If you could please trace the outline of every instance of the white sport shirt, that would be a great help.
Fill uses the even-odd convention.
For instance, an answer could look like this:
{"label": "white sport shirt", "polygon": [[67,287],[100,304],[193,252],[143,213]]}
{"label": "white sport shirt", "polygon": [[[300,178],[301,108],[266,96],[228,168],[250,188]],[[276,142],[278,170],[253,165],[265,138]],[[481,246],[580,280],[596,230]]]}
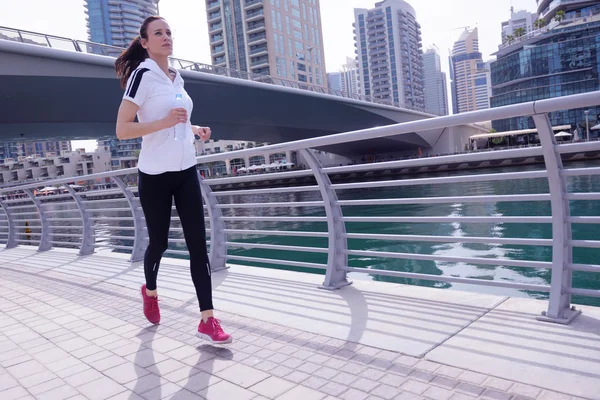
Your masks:
{"label": "white sport shirt", "polygon": [[148,58],[130,75],[123,98],[132,102],[139,106],[137,116],[140,123],[156,121],[166,117],[175,104],[176,94],[181,93],[188,116],[185,140],[175,140],[175,127],[161,130],[143,136],[138,166],[139,170],[147,174],[155,175],[167,172],[184,170],[196,165],[196,153],[194,143],[194,136],[189,118],[192,114],[193,106],[192,100],[184,89],[184,81],[177,70],[171,70],[177,75],[173,82],[160,68],[154,60]]}

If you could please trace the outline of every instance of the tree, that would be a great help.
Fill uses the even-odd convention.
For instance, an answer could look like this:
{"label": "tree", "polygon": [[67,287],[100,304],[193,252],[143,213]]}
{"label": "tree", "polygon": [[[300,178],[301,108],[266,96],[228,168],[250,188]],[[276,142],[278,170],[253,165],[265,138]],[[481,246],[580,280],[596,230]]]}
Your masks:
{"label": "tree", "polygon": [[546,24],[545,20],[543,19],[537,19],[534,23],[534,28],[535,26],[538,30],[539,29],[543,28]]}
{"label": "tree", "polygon": [[505,43],[509,43],[509,44],[513,42],[514,40],[514,36],[512,35],[506,35],[505,39]]}
{"label": "tree", "polygon": [[520,37],[524,36],[526,32],[525,28],[520,27],[520,28],[515,29],[513,33],[515,37]]}
{"label": "tree", "polygon": [[566,16],[565,11],[562,10],[557,12],[554,19],[556,20],[554,21],[561,22]]}
{"label": "tree", "polygon": [[489,133],[496,133],[497,131],[497,130],[493,128],[491,129],[490,129]]}

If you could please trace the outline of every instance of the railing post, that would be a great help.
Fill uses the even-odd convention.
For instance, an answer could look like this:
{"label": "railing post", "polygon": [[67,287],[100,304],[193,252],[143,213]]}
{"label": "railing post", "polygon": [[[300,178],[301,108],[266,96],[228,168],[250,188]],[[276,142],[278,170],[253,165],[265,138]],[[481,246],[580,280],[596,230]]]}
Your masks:
{"label": "railing post", "polygon": [[47,217],[43,209],[41,201],[34,195],[31,189],[24,189],[23,191],[28,195],[34,204],[40,216],[41,226],[41,234],[39,248],[38,246],[38,251],[46,251],[51,250],[52,246],[50,242],[51,232],[51,228],[48,221],[47,222]]}
{"label": "railing post", "polygon": [[209,257],[211,267],[211,271],[215,272],[221,270],[228,268],[226,265],[227,253],[225,226],[222,216],[222,212],[218,205],[218,201],[210,187],[204,180],[199,172],[197,171],[203,199],[207,206],[211,232],[211,243]]}
{"label": "railing post", "polygon": [[572,286],[572,272],[567,266],[572,263],[572,249],[569,243],[572,236],[570,220],[569,202],[566,198],[567,191],[565,179],[562,173],[563,166],[561,156],[556,150],[556,140],[554,136],[550,120],[546,114],[538,114],[533,116],[542,147],[543,154],[548,177],[549,190],[551,195],[552,233],[553,244],[552,251],[552,262],[551,287],[548,310],[538,317],[538,320],[563,324],[568,324],[582,312],[571,307],[571,295],[567,292]]}
{"label": "railing post", "polygon": [[146,223],[140,201],[124,183],[119,177],[111,177],[111,179],[121,190],[131,209],[133,218],[135,236],[133,248],[130,260],[132,262],[142,261],[148,244],[148,238],[145,231],[146,227]]}
{"label": "railing post", "polygon": [[94,224],[87,211],[87,208],[84,203],[80,195],[71,187],[67,184],[65,184],[65,189],[71,194],[75,201],[81,216],[82,220],[82,235],[83,235],[80,249],[79,254],[81,256],[93,254],[95,249],[94,247],[95,241],[94,232]]}
{"label": "railing post", "polygon": [[15,223],[15,221],[12,215],[12,212],[6,204],[2,201],[0,201],[0,205],[4,211],[7,217],[9,231],[8,234],[7,243],[4,249],[9,249],[14,248],[18,246]]}
{"label": "railing post", "polygon": [[335,290],[353,283],[347,280],[347,272],[341,269],[348,265],[348,255],[344,252],[348,249],[347,240],[345,236],[346,232],[341,206],[339,205],[337,195],[335,191],[331,186],[331,182],[329,177],[323,170],[322,166],[313,153],[306,149],[302,149],[300,152],[313,172],[321,193],[327,217],[328,237],[328,260],[326,273],[324,283],[320,288],[330,290]]}

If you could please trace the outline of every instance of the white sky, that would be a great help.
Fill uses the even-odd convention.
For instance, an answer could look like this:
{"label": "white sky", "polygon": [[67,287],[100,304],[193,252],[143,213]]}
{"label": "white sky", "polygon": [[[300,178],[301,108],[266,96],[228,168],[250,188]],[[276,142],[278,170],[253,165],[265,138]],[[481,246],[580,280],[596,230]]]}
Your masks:
{"label": "white sky", "polygon": [[[464,26],[478,27],[480,48],[486,61],[501,43],[501,22],[509,18],[511,5],[517,10],[525,9],[531,12],[536,11],[536,0],[407,0],[415,8],[418,22],[422,25],[422,36],[424,49],[434,44],[438,47],[442,58],[442,70],[448,72],[448,51],[459,36]],[[78,39],[87,39],[83,0],[0,0],[0,26],[29,30]],[[174,32],[175,47],[174,56],[200,62],[210,63],[210,54],[206,23],[205,0],[160,0],[160,12],[169,22]],[[372,8],[377,0],[320,0],[327,72],[337,71],[344,62],[347,56],[354,57],[354,41],[353,36],[354,8]]]}

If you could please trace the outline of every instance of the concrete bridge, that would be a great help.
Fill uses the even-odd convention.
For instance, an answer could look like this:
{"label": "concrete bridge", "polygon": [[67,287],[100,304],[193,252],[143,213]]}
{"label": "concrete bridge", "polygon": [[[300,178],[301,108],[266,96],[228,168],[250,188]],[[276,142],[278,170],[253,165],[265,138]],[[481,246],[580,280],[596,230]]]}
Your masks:
{"label": "concrete bridge", "polygon": [[[0,140],[20,140],[49,138],[90,139],[114,135],[115,118],[122,92],[115,75],[113,57],[98,55],[0,39],[0,136]],[[214,138],[277,143],[424,119],[434,117],[423,112],[293,88],[193,71],[181,70],[187,89],[195,103],[192,119],[198,123],[212,126]],[[446,153],[463,147],[470,135],[483,132],[470,124],[451,128],[416,132],[398,137],[384,138],[320,148],[321,150],[347,155],[365,154],[367,149],[372,153],[404,151],[413,155],[420,147],[423,152]]]}

